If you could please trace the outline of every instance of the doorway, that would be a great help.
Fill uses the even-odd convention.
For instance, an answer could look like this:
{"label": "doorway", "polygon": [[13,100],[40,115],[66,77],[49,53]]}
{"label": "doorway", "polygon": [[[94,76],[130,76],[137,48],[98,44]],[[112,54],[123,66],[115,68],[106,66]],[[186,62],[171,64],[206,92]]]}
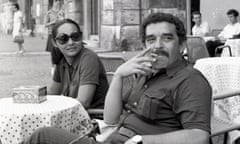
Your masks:
{"label": "doorway", "polygon": [[99,5],[98,0],[91,0],[91,5],[90,3],[91,9],[91,35],[96,35],[98,34],[99,18]]}
{"label": "doorway", "polygon": [[26,28],[29,29],[31,29],[31,31],[34,26],[33,18],[32,13],[33,1],[31,0],[26,0],[25,3],[25,23],[24,23]]}
{"label": "doorway", "polygon": [[200,0],[192,0],[191,3],[191,29],[193,27],[194,23],[192,20],[192,12],[196,11],[200,11]]}

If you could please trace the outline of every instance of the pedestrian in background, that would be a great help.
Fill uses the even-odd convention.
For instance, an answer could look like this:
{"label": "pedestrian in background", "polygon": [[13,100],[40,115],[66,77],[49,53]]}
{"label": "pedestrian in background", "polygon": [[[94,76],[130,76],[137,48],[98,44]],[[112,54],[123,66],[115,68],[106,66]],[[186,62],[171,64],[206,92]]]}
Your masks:
{"label": "pedestrian in background", "polygon": [[23,30],[23,14],[20,10],[20,8],[18,3],[14,3],[13,6],[14,17],[13,18],[13,41],[18,44],[19,51],[18,49],[17,53],[22,54],[23,54],[24,50],[23,43],[24,43],[23,32],[22,34]]}
{"label": "pedestrian in background", "polygon": [[62,57],[63,56],[59,49],[55,48],[52,43],[52,37],[51,32],[52,34],[52,28],[53,26],[56,22],[65,18],[65,14],[63,10],[61,9],[60,0],[54,0],[52,8],[47,12],[45,20],[45,25],[48,29],[48,36],[46,50],[47,51],[51,53],[51,58],[52,66],[51,73],[53,76],[54,70],[56,65]]}

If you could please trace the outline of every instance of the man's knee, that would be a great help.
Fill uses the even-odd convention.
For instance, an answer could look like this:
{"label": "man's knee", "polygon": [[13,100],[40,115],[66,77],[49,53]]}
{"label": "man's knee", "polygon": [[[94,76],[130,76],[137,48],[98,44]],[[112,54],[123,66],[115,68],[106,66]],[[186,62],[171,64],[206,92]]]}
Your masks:
{"label": "man's knee", "polygon": [[[48,135],[51,133],[53,128],[49,127],[43,127],[45,128],[40,128],[35,131],[24,143],[25,144],[39,144],[39,142],[43,139],[45,139],[46,140]],[[40,143],[43,144],[47,144],[45,143]]]}

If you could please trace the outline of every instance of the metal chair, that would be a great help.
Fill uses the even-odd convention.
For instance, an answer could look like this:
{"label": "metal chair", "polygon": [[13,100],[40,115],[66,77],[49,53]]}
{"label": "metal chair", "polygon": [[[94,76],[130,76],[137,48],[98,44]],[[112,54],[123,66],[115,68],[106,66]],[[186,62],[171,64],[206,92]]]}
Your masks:
{"label": "metal chair", "polygon": [[101,61],[102,62],[104,67],[106,71],[107,79],[108,77],[108,82],[110,83],[112,79],[112,77],[115,71],[119,66],[125,62],[125,59],[121,56],[115,55],[103,54],[99,54],[99,57]]}
{"label": "metal chair", "polygon": [[[215,56],[221,56],[221,54],[224,48],[228,48],[229,56],[232,57],[232,53],[231,48],[229,45],[220,45],[222,46],[218,46],[215,50]],[[219,52],[220,50],[220,54]]]}
{"label": "metal chair", "polygon": [[187,56],[186,56],[188,61],[190,62],[188,63],[195,64],[196,60],[202,58],[209,57],[209,54],[207,49],[206,46],[204,39],[202,37],[194,36],[187,36],[187,41],[186,45],[187,51]]}
{"label": "metal chair", "polygon": [[[126,62],[126,61],[123,56],[117,55],[99,54],[100,59],[102,62],[105,68],[107,77],[108,78],[108,82],[111,83],[112,78],[114,74],[114,73],[118,67],[122,64]],[[134,78],[131,76],[128,77],[123,80],[124,85],[123,86],[123,95],[132,87],[133,81]]]}
{"label": "metal chair", "polygon": [[[115,71],[121,64],[125,63],[125,59],[121,56],[112,55],[106,54],[102,54],[102,53],[98,55],[105,69],[107,77],[109,84],[110,84]],[[133,82],[133,77],[129,76],[129,77],[123,79],[123,95],[124,95],[131,89]],[[87,110],[91,118],[103,119],[103,109],[89,109]]]}
{"label": "metal chair", "polygon": [[[228,134],[228,132],[235,130],[239,130],[240,128],[240,124],[235,123],[215,116],[212,116],[211,119],[211,136],[212,138],[216,136],[223,135],[224,135],[224,137],[223,144],[227,144]],[[240,95],[240,90],[235,90],[233,91],[228,91],[224,93],[212,96],[214,101],[220,100],[231,97]]]}

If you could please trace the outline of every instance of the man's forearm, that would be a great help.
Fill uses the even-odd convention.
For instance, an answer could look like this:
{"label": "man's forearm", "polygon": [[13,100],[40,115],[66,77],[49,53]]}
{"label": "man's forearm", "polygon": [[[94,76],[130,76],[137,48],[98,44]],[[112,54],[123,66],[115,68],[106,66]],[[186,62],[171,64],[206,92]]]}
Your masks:
{"label": "man's forearm", "polygon": [[118,75],[114,75],[110,86],[106,97],[104,111],[104,119],[105,123],[112,124],[116,124],[119,120],[119,118],[122,112],[122,91],[123,79],[122,77]]}
{"label": "man's forearm", "polygon": [[209,133],[205,131],[198,129],[184,129],[186,130],[181,130],[164,134],[156,135],[144,135],[143,138],[143,144],[209,144]]}

